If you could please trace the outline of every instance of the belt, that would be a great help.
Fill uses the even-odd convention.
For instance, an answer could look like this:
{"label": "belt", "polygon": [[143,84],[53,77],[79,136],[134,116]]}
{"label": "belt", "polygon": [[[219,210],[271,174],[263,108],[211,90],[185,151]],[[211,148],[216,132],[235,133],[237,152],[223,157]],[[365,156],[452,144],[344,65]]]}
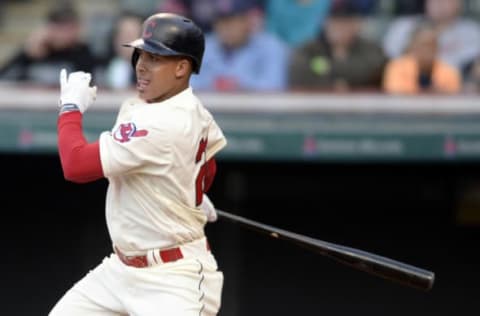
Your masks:
{"label": "belt", "polygon": [[[188,252],[187,246],[184,249],[184,244],[180,246],[166,249],[157,249],[149,250],[146,255],[138,255],[130,256],[126,255],[119,250],[118,247],[114,246],[114,249],[117,256],[125,265],[134,267],[139,268],[143,268],[157,264],[173,262],[184,258]],[[202,249],[204,250],[210,251],[210,247],[209,243],[205,239],[204,247],[207,247]],[[190,243],[193,244],[194,242]]]}

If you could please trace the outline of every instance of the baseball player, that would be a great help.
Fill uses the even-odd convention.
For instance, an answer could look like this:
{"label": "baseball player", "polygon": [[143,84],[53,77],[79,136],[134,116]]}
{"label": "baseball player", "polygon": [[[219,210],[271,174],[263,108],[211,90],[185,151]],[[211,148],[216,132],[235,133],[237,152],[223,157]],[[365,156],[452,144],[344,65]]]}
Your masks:
{"label": "baseball player", "polygon": [[82,115],[95,100],[96,88],[90,86],[91,74],[83,72],[66,73],[63,69],[60,75],[61,92],[58,125],[58,144],[60,157],[65,179],[83,184],[104,177],[110,181],[106,197],[106,220],[113,247],[112,254],[72,287],[53,308],[49,315],[120,315],[143,316],[155,315],[182,316],[216,315],[220,307],[223,279],[204,233],[204,227],[208,219],[213,222],[216,216],[213,206],[205,194],[212,182],[216,169],[214,155],[226,145],[226,140],[212,116],[195,96],[189,84],[190,75],[200,71],[204,49],[204,36],[200,28],[187,18],[173,14],[161,13],[144,20],[142,37],[127,45],[134,48],[132,62],[136,72],[138,97],[125,101],[119,112],[116,123],[111,131],[102,133],[98,141],[89,144],[82,134]]}

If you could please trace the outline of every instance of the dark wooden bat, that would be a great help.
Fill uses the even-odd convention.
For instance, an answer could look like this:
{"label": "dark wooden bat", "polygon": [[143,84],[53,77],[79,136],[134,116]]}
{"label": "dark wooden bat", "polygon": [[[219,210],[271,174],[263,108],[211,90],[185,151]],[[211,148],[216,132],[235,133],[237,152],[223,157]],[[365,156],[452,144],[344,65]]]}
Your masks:
{"label": "dark wooden bat", "polygon": [[433,272],[426,270],[385,257],[357,249],[336,244],[316,239],[267,225],[236,215],[216,209],[220,219],[225,219],[240,225],[251,230],[266,234],[274,238],[288,241],[335,260],[350,267],[393,281],[412,288],[429,291],[433,286],[435,276]]}

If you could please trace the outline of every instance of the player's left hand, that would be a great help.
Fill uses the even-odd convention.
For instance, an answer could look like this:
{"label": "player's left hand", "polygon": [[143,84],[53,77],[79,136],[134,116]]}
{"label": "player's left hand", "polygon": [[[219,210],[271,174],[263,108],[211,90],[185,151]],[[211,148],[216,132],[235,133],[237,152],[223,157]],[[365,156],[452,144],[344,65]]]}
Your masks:
{"label": "player's left hand", "polygon": [[60,73],[60,91],[61,89],[60,98],[60,113],[77,110],[83,114],[92,103],[93,103],[96,98],[96,93],[97,89],[96,86],[90,87],[91,78],[91,74],[81,71],[74,72],[68,75],[66,69],[62,69]]}
{"label": "player's left hand", "polygon": [[214,222],[217,220],[218,216],[215,208],[212,202],[205,193],[204,195],[203,193],[203,200],[201,205],[200,206],[200,207],[204,212],[207,217],[208,222]]}

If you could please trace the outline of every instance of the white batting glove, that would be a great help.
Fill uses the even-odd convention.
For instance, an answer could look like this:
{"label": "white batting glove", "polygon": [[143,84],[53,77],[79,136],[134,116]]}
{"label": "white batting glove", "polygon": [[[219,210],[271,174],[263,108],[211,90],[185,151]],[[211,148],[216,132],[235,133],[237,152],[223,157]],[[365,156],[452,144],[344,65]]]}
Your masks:
{"label": "white batting glove", "polygon": [[74,111],[79,111],[83,114],[92,103],[93,103],[96,98],[96,93],[97,89],[96,86],[90,88],[91,74],[82,71],[74,72],[67,76],[67,72],[66,69],[62,69],[60,73],[60,100],[59,104],[60,110],[60,114],[65,112]]}
{"label": "white batting glove", "polygon": [[201,205],[200,206],[200,207],[204,212],[207,217],[208,222],[215,222],[217,219],[218,218],[216,210],[212,202],[205,193],[204,195],[203,193],[203,200]]}

